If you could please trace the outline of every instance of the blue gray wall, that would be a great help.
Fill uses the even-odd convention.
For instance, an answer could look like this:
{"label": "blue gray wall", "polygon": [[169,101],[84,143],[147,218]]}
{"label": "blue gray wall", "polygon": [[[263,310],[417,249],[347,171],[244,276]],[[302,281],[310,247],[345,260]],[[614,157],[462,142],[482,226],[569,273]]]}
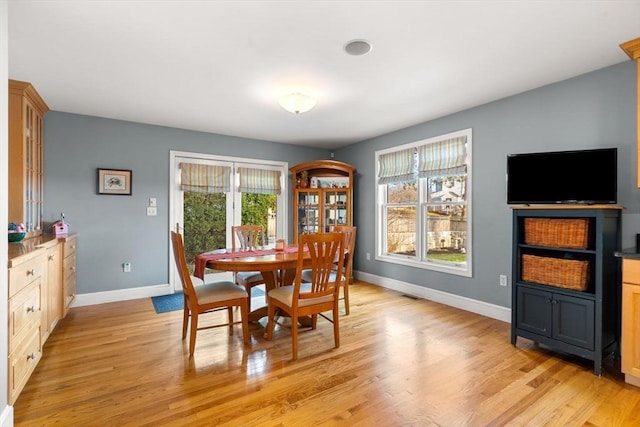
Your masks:
{"label": "blue gray wall", "polygon": [[[120,290],[169,283],[169,172],[170,150],[284,161],[288,161],[290,166],[306,161],[328,157],[328,151],[233,137],[51,111],[45,117],[45,222],[53,222],[64,212],[72,233],[78,233],[77,270],[77,294]],[[96,168],[123,169],[132,170],[132,196],[112,195],[98,195],[96,191]],[[158,216],[146,216],[146,207],[151,196],[157,198]],[[122,274],[122,264],[125,260],[132,263],[132,273]]]}
{"label": "blue gray wall", "polygon": [[[419,285],[505,307],[510,307],[510,287],[498,287],[499,274],[511,275],[511,212],[505,201],[506,156],[510,153],[612,147],[619,148],[619,204],[626,207],[623,218],[623,238],[625,245],[631,246],[636,232],[640,232],[640,204],[636,182],[636,87],[635,64],[629,61],[608,68],[365,141],[336,151],[336,159],[357,167],[354,221],[359,230],[354,268],[358,271]],[[328,157],[328,151],[63,113],[50,111],[45,120],[45,221],[53,221],[64,211],[73,231],[80,234],[77,277],[79,294],[163,284],[168,282],[168,188],[169,150],[177,150],[288,161],[291,166],[303,161]],[[467,128],[473,128],[473,277],[468,278],[374,261],[375,151]],[[133,169],[133,197],[96,195],[96,171],[98,167]],[[145,210],[149,196],[158,199],[158,217],[146,217]],[[121,261],[131,260],[134,267],[131,274],[122,274]],[[372,253],[372,260],[366,260],[366,252]]]}
{"label": "blue gray wall", "polygon": [[[506,204],[506,155],[512,153],[618,147],[618,203],[626,208],[623,212],[623,246],[635,246],[635,233],[640,232],[640,193],[636,185],[636,68],[632,60],[568,80],[355,144],[337,152],[340,159],[357,167],[354,221],[360,231],[355,256],[353,269],[510,308],[511,272],[511,211]],[[375,261],[374,221],[375,199],[375,151],[467,128],[473,129],[473,277],[468,278]],[[509,286],[505,288],[498,285],[500,273],[509,275]],[[371,261],[366,260],[366,251],[372,254]]]}

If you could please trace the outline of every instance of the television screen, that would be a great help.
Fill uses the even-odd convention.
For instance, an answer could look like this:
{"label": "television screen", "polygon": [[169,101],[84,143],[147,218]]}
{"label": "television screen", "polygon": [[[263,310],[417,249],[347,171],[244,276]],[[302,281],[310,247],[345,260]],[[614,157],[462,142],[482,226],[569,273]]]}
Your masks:
{"label": "television screen", "polygon": [[507,204],[549,204],[562,203],[601,204],[617,204],[617,148],[519,154],[512,154],[507,156]]}

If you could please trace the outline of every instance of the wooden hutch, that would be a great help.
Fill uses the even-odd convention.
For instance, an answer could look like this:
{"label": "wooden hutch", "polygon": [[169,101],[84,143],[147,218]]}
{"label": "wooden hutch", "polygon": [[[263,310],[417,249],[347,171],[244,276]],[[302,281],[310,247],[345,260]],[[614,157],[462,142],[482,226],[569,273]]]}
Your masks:
{"label": "wooden hutch", "polygon": [[356,169],[352,166],[342,162],[331,160],[318,160],[300,164],[290,168],[294,188],[293,199],[293,242],[297,243],[299,235],[307,233],[330,232],[334,225],[353,225],[353,180]]}

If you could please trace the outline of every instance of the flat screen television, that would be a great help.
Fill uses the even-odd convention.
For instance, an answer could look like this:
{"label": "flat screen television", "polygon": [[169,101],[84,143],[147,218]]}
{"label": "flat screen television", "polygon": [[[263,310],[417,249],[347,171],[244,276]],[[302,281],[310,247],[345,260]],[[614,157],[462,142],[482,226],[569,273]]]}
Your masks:
{"label": "flat screen television", "polygon": [[598,149],[518,154],[507,155],[507,204],[617,204],[617,148]]}

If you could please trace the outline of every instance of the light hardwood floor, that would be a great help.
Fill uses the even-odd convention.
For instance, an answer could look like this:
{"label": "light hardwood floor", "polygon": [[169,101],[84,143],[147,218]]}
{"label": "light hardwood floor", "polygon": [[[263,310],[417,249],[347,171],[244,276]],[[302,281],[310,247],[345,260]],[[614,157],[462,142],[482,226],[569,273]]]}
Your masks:
{"label": "light hardwood floor", "polygon": [[306,426],[317,425],[404,426],[486,426],[490,425],[539,426],[640,426],[640,389],[625,384],[613,366],[605,367],[603,377],[594,376],[591,362],[549,352],[521,338],[516,348],[510,344],[509,324],[425,300],[417,300],[366,283],[358,282],[351,286],[351,315],[341,317],[341,347],[334,350],[331,323],[319,318],[317,331],[301,332],[299,361],[290,362],[291,339],[286,328],[278,329],[273,341],[264,341],[262,324],[251,325],[251,346],[243,348],[240,328],[230,337],[225,327],[199,332],[194,358],[188,359],[188,344],[181,341],[181,311],[156,315],[149,298],[72,309],[49,338],[40,363],[14,407],[16,426],[132,426],[155,425],[197,426]]}

